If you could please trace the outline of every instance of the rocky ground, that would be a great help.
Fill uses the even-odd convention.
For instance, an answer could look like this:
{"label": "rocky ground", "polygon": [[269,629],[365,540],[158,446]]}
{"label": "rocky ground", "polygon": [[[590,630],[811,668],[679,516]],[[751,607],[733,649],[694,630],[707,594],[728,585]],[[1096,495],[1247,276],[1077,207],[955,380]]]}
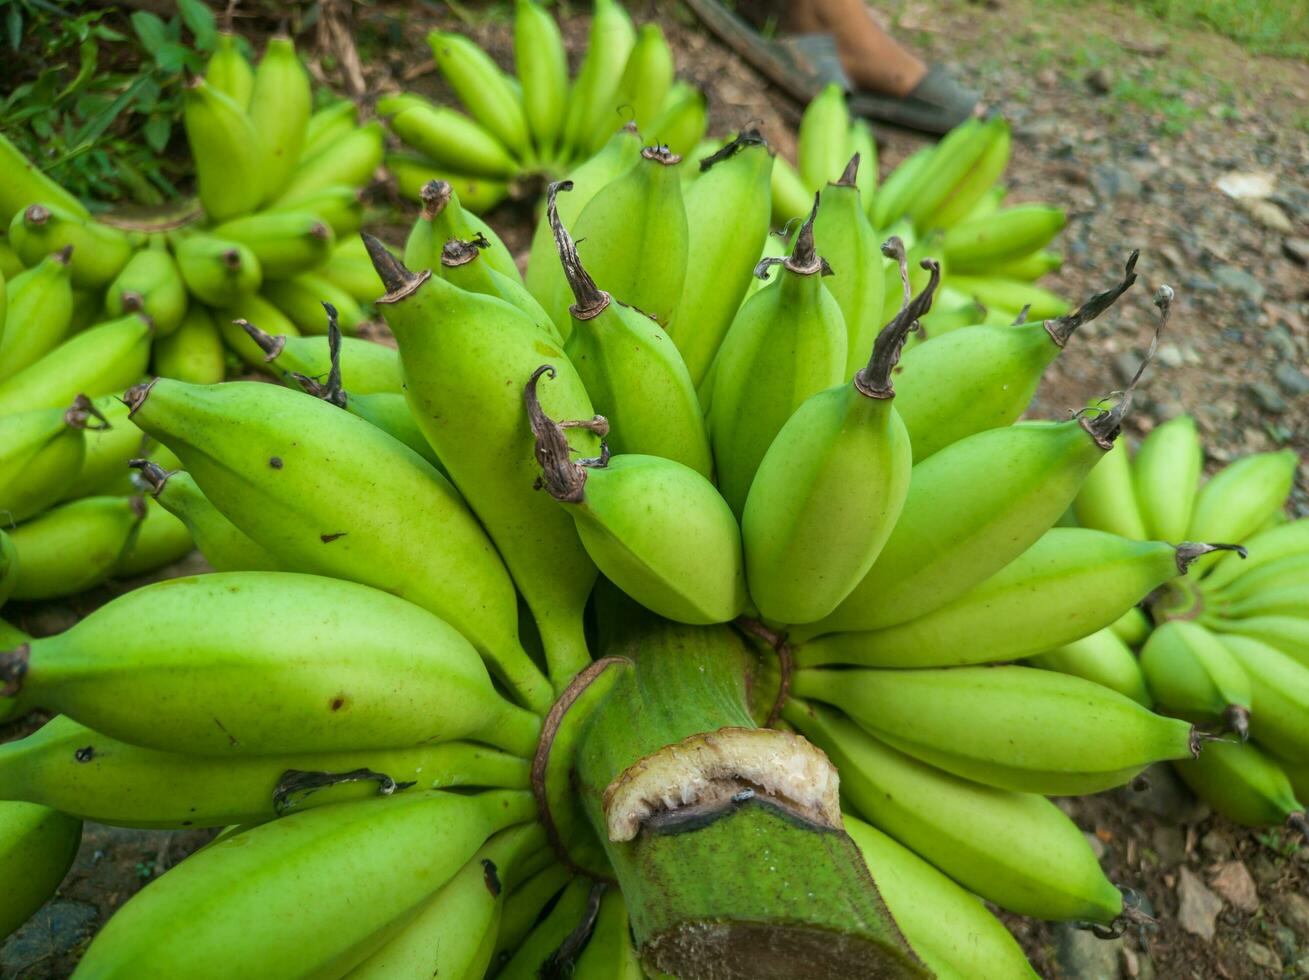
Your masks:
{"label": "rocky ground", "polygon": [[[1114,278],[1130,248],[1140,247],[1144,286],[1070,345],[1040,391],[1033,414],[1059,416],[1126,382],[1140,361],[1153,323],[1150,295],[1164,281],[1177,289],[1176,313],[1128,427],[1132,439],[1180,411],[1195,414],[1214,466],[1247,452],[1291,446],[1303,457],[1293,507],[1309,512],[1309,65],[1249,56],[1237,46],[1204,32],[1167,32],[1159,23],[1116,5],[1064,5],[1022,0],[908,2],[884,6],[896,33],[935,59],[948,62],[1013,120],[1017,139],[1007,179],[1013,201],[1048,201],[1068,208],[1064,269],[1046,282],[1075,300]],[[1163,768],[1149,773],[1148,788],[1122,790],[1065,804],[1093,842],[1113,880],[1142,894],[1159,923],[1110,941],[1067,927],[1007,918],[1043,976],[1088,979],[1309,977],[1309,852],[1280,833],[1250,832],[1213,817]],[[59,896],[0,950],[0,978],[66,977],[89,936],[132,893],[208,839],[207,831],[170,834],[88,826],[76,864]],[[365,91],[405,87],[440,92],[421,37],[436,22],[468,31],[506,61],[512,48],[507,21],[396,0],[366,6],[353,30]],[[659,17],[677,50],[680,73],[707,89],[715,132],[760,123],[782,153],[791,155],[797,110],[698,30],[681,8],[647,0],[633,5],[638,17]],[[34,634],[54,633],[110,596],[138,583],[122,583],[93,596],[17,611]],[[340,47],[342,33],[320,29],[323,73],[339,85],[355,63]],[[524,249],[531,226],[530,207],[508,203],[490,219]],[[880,129],[882,174],[920,144],[913,134]],[[566,24],[570,44],[584,39],[585,19],[573,16]],[[407,215],[383,210],[377,217],[399,232]],[[0,742],[23,732],[0,726]],[[244,26],[260,32],[271,26],[254,19]]]}

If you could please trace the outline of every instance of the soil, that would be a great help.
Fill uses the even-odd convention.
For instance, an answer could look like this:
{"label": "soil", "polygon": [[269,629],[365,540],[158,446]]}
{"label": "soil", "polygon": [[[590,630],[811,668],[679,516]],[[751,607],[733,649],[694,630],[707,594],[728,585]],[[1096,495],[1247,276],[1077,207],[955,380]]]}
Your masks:
{"label": "soil", "polygon": [[[1063,270],[1042,282],[1074,300],[1113,281],[1130,249],[1140,247],[1142,283],[1109,315],[1085,328],[1049,373],[1031,410],[1034,417],[1060,417],[1126,383],[1144,354],[1155,320],[1149,297],[1165,281],[1178,291],[1173,319],[1126,427],[1131,440],[1181,411],[1195,414],[1213,467],[1248,452],[1291,446],[1302,458],[1291,508],[1309,514],[1309,68],[1306,64],[1254,56],[1207,32],[1173,30],[1117,4],[1058,5],[1038,0],[909,0],[885,5],[893,30],[927,57],[949,63],[1015,124],[1014,153],[1006,178],[1010,201],[1047,201],[1067,208]],[[1004,916],[1043,977],[1230,978],[1309,976],[1309,852],[1280,831],[1251,831],[1209,814],[1164,767],[1148,774],[1148,789],[1124,789],[1063,804],[1094,843],[1112,880],[1139,893],[1157,921],[1109,941],[1070,927]],[[0,949],[0,978],[67,977],[90,936],[131,894],[210,838],[211,832],[160,833],[87,826],[79,855],[58,896]],[[463,30],[508,65],[513,36],[502,5],[468,16],[464,7],[380,0],[355,9],[358,22],[348,31],[327,32],[314,23],[301,23],[302,38],[319,41],[318,74],[343,88],[340,66],[354,64],[341,38],[355,38],[366,92],[409,88],[443,94],[422,39],[432,25]],[[680,6],[648,1],[629,5],[638,19],[659,19],[676,51],[679,73],[707,90],[713,133],[759,124],[780,152],[792,158],[798,109],[702,32]],[[4,614],[39,636],[56,632],[141,580],[114,584],[72,601],[7,607]],[[533,221],[530,202],[509,202],[488,217],[514,249],[525,253]],[[878,127],[882,174],[922,143],[915,134]],[[397,241],[414,209],[382,194],[373,222]],[[1231,175],[1263,175],[1270,193],[1241,201],[1218,188]],[[574,53],[584,44],[586,18],[566,16],[565,35]],[[236,25],[257,38],[277,25],[257,16]],[[23,735],[41,719],[0,728],[0,742]],[[154,577],[202,568],[193,561]]]}

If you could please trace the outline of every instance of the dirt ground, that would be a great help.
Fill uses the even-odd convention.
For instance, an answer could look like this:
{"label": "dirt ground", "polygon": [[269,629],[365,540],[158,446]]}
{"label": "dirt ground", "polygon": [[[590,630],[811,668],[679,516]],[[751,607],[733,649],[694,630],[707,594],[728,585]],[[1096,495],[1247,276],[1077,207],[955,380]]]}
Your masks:
{"label": "dirt ground", "polygon": [[[896,33],[933,59],[950,63],[1015,124],[1014,156],[1006,178],[1012,201],[1048,201],[1068,208],[1070,220],[1061,240],[1066,266],[1044,283],[1076,300],[1112,281],[1130,248],[1141,247],[1142,284],[1111,314],[1086,328],[1050,371],[1032,414],[1058,417],[1125,383],[1144,351],[1154,319],[1149,296],[1165,281],[1178,291],[1174,317],[1127,428],[1132,439],[1183,410],[1196,416],[1214,466],[1247,452],[1291,446],[1303,457],[1292,508],[1309,512],[1309,65],[1256,57],[1209,33],[1169,31],[1117,4],[1069,6],[1032,0],[910,2],[883,5]],[[1005,917],[1043,977],[1091,979],[1309,977],[1309,853],[1282,834],[1249,831],[1212,816],[1163,768],[1149,773],[1148,786],[1067,802],[1066,808],[1093,841],[1112,880],[1139,892],[1159,922],[1110,942],[1069,927]],[[208,839],[207,831],[172,834],[88,826],[74,869],[56,899],[0,949],[0,979],[67,977],[90,935],[136,890]],[[353,31],[368,92],[408,87],[439,94],[441,88],[421,41],[430,25],[465,30],[508,63],[512,34],[504,17],[467,16],[465,7],[380,0],[358,10]],[[707,90],[713,133],[758,123],[782,153],[792,157],[797,110],[702,32],[678,5],[648,1],[629,5],[638,19],[659,18],[674,45],[680,74]],[[140,583],[128,581],[68,602],[5,609],[38,636],[56,632],[110,597]],[[530,205],[509,203],[489,217],[512,245],[525,249],[531,224]],[[921,144],[914,134],[878,128],[882,174]],[[1237,200],[1219,189],[1235,175],[1265,180],[1266,196]],[[565,20],[570,45],[581,45],[587,20],[578,14]],[[340,51],[325,51],[323,75],[339,82]],[[380,226],[399,229],[408,218],[382,204]],[[0,728],[0,742],[31,730],[32,721]],[[272,23],[253,17],[237,26],[261,35]]]}

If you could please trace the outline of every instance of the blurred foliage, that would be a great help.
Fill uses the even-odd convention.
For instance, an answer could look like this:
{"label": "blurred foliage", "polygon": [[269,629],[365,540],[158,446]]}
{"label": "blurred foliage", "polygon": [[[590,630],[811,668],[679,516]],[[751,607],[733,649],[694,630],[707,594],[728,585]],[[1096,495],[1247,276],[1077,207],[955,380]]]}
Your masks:
{"label": "blurred foliage", "polygon": [[128,13],[112,6],[91,10],[75,0],[0,0],[0,130],[57,180],[84,199],[156,205],[180,196],[176,181],[191,170],[185,154],[169,154],[169,148],[181,134],[182,90],[186,71],[200,73],[216,39],[214,12],[200,0],[176,0],[177,13],[166,19],[144,10]]}
{"label": "blurred foliage", "polygon": [[[1188,27],[1204,26],[1235,42],[1253,53],[1309,60],[1309,0],[1119,0],[1134,8],[1151,13],[1167,23]],[[1083,5],[1090,0],[1056,0],[1064,4]]]}

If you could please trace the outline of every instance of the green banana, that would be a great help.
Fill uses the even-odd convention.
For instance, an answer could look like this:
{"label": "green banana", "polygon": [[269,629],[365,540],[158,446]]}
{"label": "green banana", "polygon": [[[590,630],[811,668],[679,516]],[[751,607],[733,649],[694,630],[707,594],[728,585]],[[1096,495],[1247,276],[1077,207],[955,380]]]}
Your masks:
{"label": "green banana", "polygon": [[1224,611],[1232,607],[1252,602],[1258,602],[1263,596],[1274,595],[1302,588],[1309,579],[1309,553],[1300,553],[1261,565],[1234,579],[1230,583],[1213,588],[1204,588],[1207,606]]}
{"label": "green banana", "polygon": [[[427,611],[381,591],[341,580],[281,572],[231,572],[168,580],[124,594],[57,636],[36,640],[0,658],[5,688],[20,690],[23,702],[58,710],[108,736],[150,748],[213,756],[397,748],[471,736],[522,755],[534,750],[540,720],[497,694],[473,646],[451,627]],[[396,678],[408,678],[414,689],[400,705],[395,701]],[[149,634],[132,628],[144,615],[153,626]],[[160,701],[148,712],[141,705]]]}
{"label": "green banana", "polygon": [[987,272],[1000,278],[1021,280],[1033,282],[1050,273],[1056,272],[1063,266],[1063,257],[1059,253],[1043,250],[1039,250],[1019,258],[1007,260],[990,268]]}
{"label": "green banana", "polygon": [[856,185],[866,214],[877,188],[878,180],[878,154],[875,140],[870,125],[866,119],[858,118],[851,125],[849,145],[850,155],[858,154],[861,162],[860,170],[856,177]]}
{"label": "green banana", "polygon": [[603,894],[591,933],[582,952],[577,958],[573,975],[580,980],[643,980],[646,976],[633,945],[627,909],[619,889],[610,887]]}
{"label": "green banana", "polygon": [[[285,388],[247,381],[202,388],[164,378],[131,390],[126,397],[138,425],[177,453],[204,493],[223,514],[288,567],[346,578],[390,591],[434,612],[466,635],[514,690],[534,707],[548,706],[549,691],[515,638],[514,590],[490,542],[453,487],[425,461],[378,428],[319,400]],[[381,510],[358,495],[359,486],[372,486],[398,506]]]}
{"label": "green banana", "polygon": [[580,212],[573,227],[581,256],[600,288],[649,315],[662,326],[667,324],[682,294],[688,251],[688,224],[677,166],[681,158],[661,147],[645,147],[636,163],[623,175],[599,190]]}
{"label": "green banana", "polygon": [[153,499],[175,516],[185,525],[196,547],[214,572],[283,570],[283,566],[265,549],[232,523],[208,501],[191,476],[184,471],[169,471],[147,459],[133,459],[130,464],[138,470]]}
{"label": "green banana", "polygon": [[629,15],[616,0],[595,0],[585,56],[569,94],[560,149],[566,156],[583,159],[608,138],[623,121],[611,115],[615,94],[636,38],[636,32]]}
{"label": "green banana", "polygon": [[81,841],[82,821],[48,808],[21,802],[0,802],[0,875],[7,884],[0,897],[0,938],[8,937],[53,896],[71,866]]}
{"label": "green banana", "polygon": [[846,814],[844,818],[846,829],[861,851],[868,866],[876,869],[876,885],[890,912],[914,951],[940,980],[968,980],[976,977],[1037,978],[1022,950],[1008,930],[969,893],[886,835]]}
{"label": "green banana", "polygon": [[1063,209],[1044,205],[1034,204],[1016,206],[955,225],[947,230],[942,242],[943,253],[952,271],[960,273],[989,273],[995,265],[1024,256],[1045,247],[1064,226],[1067,218]]}
{"label": "green banana", "polygon": [[67,409],[39,409],[0,417],[0,511],[6,525],[12,525],[40,512],[62,498],[65,488],[78,474],[85,458],[87,430],[107,427],[109,423],[89,399],[79,395]]}
{"label": "green banana", "polygon": [[67,247],[46,257],[37,265],[6,284],[7,298],[6,323],[9,327],[0,336],[0,384],[14,377],[58,346],[68,333],[73,311],[73,295],[70,280],[69,262],[72,249]]}
{"label": "green banana", "polygon": [[152,499],[147,498],[145,515],[134,538],[113,569],[112,575],[116,578],[129,578],[147,574],[179,561],[188,555],[195,547],[188,528],[176,517]]}
{"label": "green banana", "polygon": [[4,173],[5,179],[0,185],[0,224],[7,226],[16,214],[35,202],[55,206],[82,218],[89,218],[89,211],[78,199],[26,158],[8,138],[0,133],[0,172]]}
{"label": "green banana", "polygon": [[507,828],[490,839],[421,909],[402,931],[346,975],[349,980],[428,980],[435,977],[483,977],[489,964],[507,887],[539,865],[547,841],[539,823]]}
{"label": "green banana", "polygon": [[362,323],[368,319],[368,314],[346,291],[316,273],[302,273],[292,278],[272,281],[264,284],[262,294],[285,314],[303,333],[326,334],[327,323],[322,311],[322,305],[325,301],[338,309],[340,328],[349,333],[354,333]]}
{"label": "green banana", "polygon": [[242,110],[249,106],[254,84],[254,71],[241,49],[242,39],[238,34],[220,30],[215,37],[214,49],[206,66],[204,77],[209,84],[232,99]]}
{"label": "green banana", "polygon": [[438,68],[457,96],[476,120],[519,157],[530,157],[532,150],[531,137],[521,97],[514,84],[476,43],[457,33],[434,31],[427,35],[427,42]]}
{"label": "green banana", "polygon": [[553,906],[525,937],[508,961],[496,974],[497,980],[532,980],[545,976],[571,976],[573,962],[580,952],[580,946],[589,936],[594,925],[605,885],[580,877],[574,879],[566,886]]}
{"label": "green banana", "polygon": [[1218,635],[1218,639],[1244,672],[1252,689],[1250,731],[1254,739],[1278,757],[1303,765],[1309,762],[1309,726],[1304,722],[1309,715],[1309,669],[1293,658],[1252,638],[1233,635]]}
{"label": "green banana", "polygon": [[867,574],[896,524],[908,491],[912,458],[909,435],[898,414],[892,378],[904,339],[931,305],[940,270],[933,267],[931,281],[877,337],[868,362],[850,382],[821,391],[807,399],[782,426],[758,465],[743,508],[742,531],[750,596],[764,618],[777,623],[810,623],[829,615]]}
{"label": "green banana", "polygon": [[422,191],[422,211],[407,240],[403,254],[404,263],[414,269],[438,271],[444,245],[452,239],[488,242],[484,254],[487,264],[502,275],[512,280],[520,277],[512,255],[494,230],[480,218],[463,207],[459,196],[447,181],[434,181],[425,185]]}
{"label": "green banana", "polygon": [[[342,354],[340,360],[342,386],[355,395],[379,393],[399,393],[403,390],[402,370],[397,349],[358,338],[340,337]],[[332,367],[329,337],[270,336],[248,320],[237,320],[237,324],[264,354],[263,360],[274,369],[288,376],[298,374],[312,378],[326,378]]]}
{"label": "green banana", "polygon": [[[269,365],[269,351],[261,347],[241,325],[250,318],[262,325],[274,339],[300,339],[300,330],[281,310],[260,294],[253,294],[239,298],[233,306],[215,310],[217,326],[225,347],[249,367],[271,374],[280,374]],[[322,345],[326,356],[326,338],[319,338]],[[326,359],[324,355],[324,372],[326,369]]]}
{"label": "green banana", "polygon": [[84,289],[102,289],[118,275],[135,250],[133,240],[121,230],[53,205],[32,204],[15,216],[9,228],[9,241],[23,262],[29,267],[38,265],[42,258],[72,246],[69,266],[72,285]]}
{"label": "green banana", "polygon": [[1214,540],[1243,541],[1259,530],[1271,516],[1280,511],[1290,490],[1298,464],[1297,454],[1291,449],[1276,452],[1258,453],[1246,456],[1229,465],[1209,479],[1200,490],[1195,502],[1188,533],[1212,533]]}
{"label": "green banana", "polygon": [[843,798],[865,819],[981,897],[1013,912],[1053,920],[1085,920],[1108,924],[1122,912],[1122,895],[1106,878],[1080,829],[1051,802],[1039,795],[993,788],[949,774],[890,748],[835,711],[816,705],[790,701],[783,716],[831,757],[841,773]]}
{"label": "green banana", "polygon": [[807,105],[802,115],[797,138],[797,161],[799,174],[810,194],[839,179],[849,159],[848,144],[850,118],[842,88],[837,83],[829,83]]}
{"label": "green banana", "polygon": [[1137,659],[1128,645],[1110,628],[1105,628],[1053,650],[1025,659],[1028,665],[1081,677],[1117,691],[1146,707],[1151,707],[1153,702]]}
{"label": "green banana", "polygon": [[[815,698],[841,708],[868,731],[897,749],[961,777],[1004,789],[1053,795],[1081,795],[1125,784],[1152,762],[1193,757],[1198,751],[1198,737],[1187,722],[1154,714],[1127,697],[1079,677],[1020,666],[987,666],[929,670],[800,670],[792,677],[792,692],[801,698]],[[1015,738],[1015,725],[1021,728],[1024,738]]]}
{"label": "green banana", "polygon": [[274,213],[283,211],[306,212],[314,214],[332,229],[338,241],[343,241],[356,235],[362,225],[363,216],[362,199],[364,190],[350,185],[329,185],[323,187],[297,192],[267,206],[262,213]]}
{"label": "green banana", "polygon": [[338,285],[361,304],[369,304],[385,291],[360,240],[355,236],[337,244],[331,254],[318,270],[324,278]]}
{"label": "green banana", "polygon": [[422,201],[422,188],[433,181],[440,181],[450,184],[457,192],[466,206],[473,211],[488,211],[510,196],[511,186],[508,181],[458,173],[446,168],[434,168],[422,157],[388,152],[384,160],[385,169],[395,180],[400,196],[417,201]]}
{"label": "green banana", "polygon": [[184,91],[183,121],[196,173],[197,194],[207,216],[214,221],[220,221],[256,210],[262,198],[264,187],[263,161],[259,146],[259,135],[242,105],[199,75],[189,79]]}
{"label": "green banana", "polygon": [[18,575],[11,593],[13,599],[33,600],[63,597],[87,590],[107,580],[114,572],[123,556],[129,552],[146,512],[144,499],[137,497],[95,496],[62,504],[11,530],[10,537],[18,556]]}
{"label": "green banana", "polygon": [[249,108],[249,117],[256,135],[255,151],[259,158],[262,201],[276,200],[286,188],[301,160],[306,137],[306,127],[312,112],[313,99],[309,75],[298,58],[293,41],[288,36],[276,35],[268,40],[263,56],[254,73]]}
{"label": "green banana", "polygon": [[542,911],[573,878],[573,872],[554,861],[511,890],[505,901],[493,953],[491,974],[506,963],[541,916]]}
{"label": "green banana", "polygon": [[[544,414],[536,390],[541,375],[557,376],[555,368],[545,364],[532,374],[524,394],[541,470],[540,484],[570,514],[586,552],[608,579],[642,605],[671,620],[698,625],[731,621],[745,609],[746,600],[740,529],[730,509],[709,480],[683,463],[650,455],[630,454],[611,457],[603,442],[599,458],[572,462],[564,427]],[[698,543],[693,555],[682,546],[686,536]]]}
{"label": "green banana", "polygon": [[839,306],[821,281],[827,263],[815,251],[814,224],[819,202],[816,194],[813,209],[799,232],[790,256],[783,260],[764,260],[755,271],[763,276],[771,265],[781,266],[777,281],[748,299],[736,315],[716,358],[708,419],[720,490],[735,514],[742,514],[754,475],[767,450],[791,414],[812,395],[841,383],[847,358],[847,334]]}
{"label": "green banana", "polygon": [[[552,680],[558,689],[590,661],[580,619],[594,580],[595,566],[580,543],[571,518],[546,495],[534,492],[533,483],[539,475],[521,387],[545,358],[557,365],[546,408],[554,418],[590,419],[594,414],[583,385],[561,350],[517,309],[496,299],[462,291],[429,273],[412,274],[371,235],[365,240],[388,293],[377,304],[398,340],[410,406],[419,425],[505,559],[516,586],[530,608],[545,645]],[[597,446],[594,434],[576,428],[574,448],[587,455]]]}
{"label": "green banana", "polygon": [[152,349],[152,365],[154,373],[195,384],[215,384],[222,381],[226,373],[226,368],[222,338],[211,310],[199,304],[190,304],[181,324],[171,335],[157,339]]}
{"label": "green banana", "polygon": [[516,176],[520,166],[500,140],[480,123],[451,108],[431,105],[408,105],[390,118],[390,127],[403,142],[417,150],[439,167],[480,177],[506,179]]}
{"label": "green banana", "polygon": [[[906,351],[897,371],[897,407],[911,436],[915,463],[975,432],[1011,424],[1028,408],[1046,368],[1059,357],[1069,339],[1080,326],[1097,318],[1134,284],[1137,253],[1133,252],[1127,262],[1122,282],[1089,298],[1073,313],[1057,319],[1014,326],[973,326],[941,336],[929,331],[930,340]],[[1103,461],[1093,473],[1105,467]]]}
{"label": "green banana", "polygon": [[[383,159],[385,134],[380,122],[375,120],[361,126],[355,127],[311,158],[298,165],[281,197],[269,205],[268,209],[280,209],[284,205],[305,209],[310,196],[342,185],[357,188],[369,183]],[[339,236],[346,233],[319,210],[320,216],[332,223]],[[236,215],[211,216],[217,221]]]}
{"label": "green banana", "polygon": [[134,493],[128,468],[129,460],[146,452],[147,437],[130,421],[127,407],[117,395],[103,395],[91,403],[98,417],[102,417],[100,424],[86,427],[83,432],[84,451],[79,468],[72,478],[65,482],[61,500],[71,500],[98,494]]}
{"label": "green banana", "polygon": [[168,336],[181,325],[188,306],[188,289],[192,284],[184,279],[179,263],[160,241],[136,252],[108,287],[105,299],[105,309],[110,317],[120,317],[128,313],[141,313],[151,318],[157,336]]}
{"label": "green banana", "polygon": [[983,124],[984,148],[969,168],[948,190],[944,198],[924,216],[920,226],[927,229],[948,229],[967,219],[1003,174],[1009,161],[1011,146],[1011,130],[1007,121],[997,113]]}
{"label": "green banana", "polygon": [[1073,503],[1073,510],[1079,525],[1139,540],[1149,538],[1136,497],[1130,458],[1126,442],[1119,440],[1088,473]]}
{"label": "green banana", "polygon": [[812,205],[812,195],[795,169],[787,160],[779,155],[775,156],[770,176],[771,216],[774,225],[785,226],[790,222],[805,215]]}
{"label": "green banana", "polygon": [[903,214],[917,230],[928,230],[930,219],[939,208],[950,199],[957,186],[973,171],[993,141],[994,132],[987,123],[973,116],[945,134],[937,144],[928,164],[916,176],[913,191]]}
{"label": "green banana", "polygon": [[[0,529],[0,607],[8,600],[18,576],[18,554],[10,536],[4,531]],[[22,643],[27,637],[0,620],[0,644]],[[7,719],[12,709],[12,700],[0,697],[0,720]]]}
{"label": "green banana", "polygon": [[551,159],[554,155],[566,115],[569,90],[567,55],[559,28],[554,19],[536,0],[515,0],[514,47],[516,70],[522,89],[523,108],[538,159]]}
{"label": "green banana", "polygon": [[576,301],[570,308],[572,325],[564,350],[590,395],[594,408],[608,420],[612,434],[612,448],[619,454],[638,454],[660,457],[682,464],[708,479],[714,467],[705,424],[690,374],[673,341],[649,315],[613,298],[594,281],[582,263],[573,240],[558,217],[557,192],[571,190],[571,184],[565,181],[549,185],[546,217],[552,227],[561,263]]}
{"label": "green banana", "polygon": [[116,826],[155,828],[209,827],[266,821],[303,809],[386,794],[417,785],[421,790],[468,786],[525,789],[529,781],[528,761],[486,746],[457,741],[390,749],[357,749],[212,757],[141,747],[112,739],[64,716],[57,716],[26,738],[0,746],[0,798],[39,803],[81,818]]}
{"label": "green banana", "polygon": [[331,227],[310,211],[267,211],[226,222],[213,229],[212,235],[244,246],[253,253],[264,276],[272,279],[287,278],[320,266],[331,256],[336,245],[335,235]]}
{"label": "green banana", "polygon": [[1202,581],[1206,593],[1223,589],[1232,583],[1285,558],[1309,552],[1309,519],[1300,519],[1260,531],[1245,542],[1249,555],[1247,561],[1236,561],[1226,557],[1213,563]]}
{"label": "green banana", "polygon": [[[257,826],[198,852],[126,903],[96,937],[76,969],[77,977],[187,976],[195,979],[244,976],[343,975],[395,935],[428,898],[457,873],[492,833],[533,816],[531,795],[518,791],[497,791],[470,796],[431,791],[322,807]],[[223,916],[205,913],[221,900]]]}
{"label": "green banana", "polygon": [[[625,108],[639,129],[664,143],[669,142],[666,135],[649,127],[657,117],[675,79],[675,66],[672,52],[658,23],[651,22],[641,25],[637,31],[635,43],[629,55],[617,88],[611,109],[615,118],[619,117],[620,109]],[[606,133],[592,150],[598,149],[611,134]]]}
{"label": "green banana", "polygon": [[562,338],[549,315],[525,287],[518,276],[505,276],[481,257],[491,246],[485,238],[480,238],[470,241],[452,239],[446,242],[440,253],[440,260],[431,270],[461,289],[501,299],[523,312],[541,329],[557,342],[562,342]]}
{"label": "green banana", "polygon": [[350,132],[358,123],[358,106],[350,99],[340,99],[324,106],[313,113],[309,118],[305,127],[304,145],[301,152],[301,160],[308,160]]}
{"label": "green banana", "polygon": [[870,219],[875,229],[886,231],[901,220],[909,205],[921,173],[929,166],[937,149],[936,145],[927,145],[917,150],[902,161],[882,183],[871,201],[867,202]]}
{"label": "green banana", "polygon": [[[225,306],[240,302],[243,297],[257,292],[262,284],[264,271],[260,260],[252,249],[243,243],[214,235],[200,233],[185,237],[176,248],[177,267],[187,290],[198,299],[213,306]],[[153,313],[147,306],[146,313]]]}
{"label": "green banana", "polygon": [[1249,637],[1258,640],[1283,652],[1309,667],[1309,618],[1302,615],[1267,615],[1236,619],[1222,619],[1206,622],[1209,627],[1219,632]]}
{"label": "green banana", "polygon": [[[1048,289],[1019,280],[958,274],[951,266],[950,281],[953,288],[971,297],[988,309],[1002,311],[1005,316],[1013,316],[1026,307],[1030,316],[1037,319],[1050,319],[1065,316],[1070,312],[1070,306],[1064,299]],[[946,263],[951,261],[947,256]]]}
{"label": "green banana", "polygon": [[843,663],[874,667],[940,667],[1021,659],[1073,641],[1106,627],[1165,582],[1176,577],[1213,546],[1188,544],[1176,547],[1162,542],[1142,542],[1084,528],[1052,528],[1006,566],[953,600],[914,619],[872,631],[834,633],[801,645],[795,656],[801,665]]}
{"label": "green banana", "polygon": [[769,218],[767,187],[774,164],[766,143],[756,130],[741,132],[735,139],[697,165],[700,175],[683,193],[688,220],[686,273],[679,302],[666,329],[681,353],[692,380],[697,386],[704,380],[713,359],[754,278],[752,272],[767,239]]}
{"label": "green banana", "polygon": [[1151,635],[1140,652],[1140,665],[1155,703],[1161,710],[1198,722],[1222,720],[1229,729],[1244,739],[1248,733],[1253,695],[1251,680],[1236,657],[1215,635],[1197,623],[1173,620],[1161,624]]}
{"label": "green banana", "polygon": [[1198,758],[1174,764],[1175,770],[1185,783],[1220,815],[1245,826],[1257,827],[1284,824],[1309,837],[1309,822],[1285,771],[1276,761],[1252,744],[1220,740],[1208,745]]}
{"label": "green banana", "polygon": [[[704,137],[707,126],[707,100],[703,91],[681,80],[675,80],[665,101],[663,110],[650,121],[646,129],[657,142],[679,156],[691,153]],[[610,132],[603,132],[604,137],[610,136]]]}
{"label": "green banana", "polygon": [[37,361],[0,383],[0,416],[27,409],[67,405],[80,393],[95,397],[121,390],[139,379],[145,372],[149,356],[153,325],[148,317],[134,313],[92,327],[72,337]]}

